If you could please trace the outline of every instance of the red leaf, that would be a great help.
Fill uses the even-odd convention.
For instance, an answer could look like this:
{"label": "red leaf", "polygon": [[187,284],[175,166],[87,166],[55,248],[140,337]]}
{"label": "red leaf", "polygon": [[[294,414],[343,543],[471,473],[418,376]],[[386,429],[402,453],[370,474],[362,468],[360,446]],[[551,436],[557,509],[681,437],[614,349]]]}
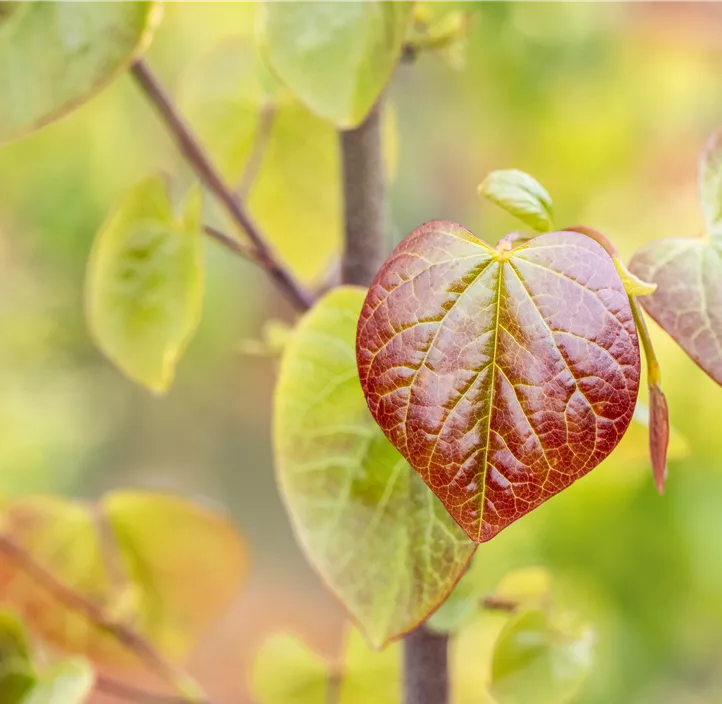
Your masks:
{"label": "red leaf", "polygon": [[369,291],[359,321],[356,351],[360,377],[369,408],[382,429],[473,540],[484,542],[591,470],[615,448],[631,421],[639,386],[640,358],[635,326],[626,293],[609,255],[594,241],[580,233],[560,232],[542,235],[510,251],[497,252],[458,224],[435,220],[416,229],[398,247],[382,267]]}
{"label": "red leaf", "polygon": [[650,387],[650,406],[649,435],[650,453],[654,477],[659,493],[662,494],[667,476],[667,450],[669,443],[669,432],[670,434],[668,408],[666,398],[659,385],[655,384]]}
{"label": "red leaf", "polygon": [[722,250],[719,245],[701,238],[668,238],[650,243],[636,253],[629,264],[631,271],[644,280],[657,284],[657,291],[638,300],[653,319],[680,345],[696,364],[718,383],[722,385]]}

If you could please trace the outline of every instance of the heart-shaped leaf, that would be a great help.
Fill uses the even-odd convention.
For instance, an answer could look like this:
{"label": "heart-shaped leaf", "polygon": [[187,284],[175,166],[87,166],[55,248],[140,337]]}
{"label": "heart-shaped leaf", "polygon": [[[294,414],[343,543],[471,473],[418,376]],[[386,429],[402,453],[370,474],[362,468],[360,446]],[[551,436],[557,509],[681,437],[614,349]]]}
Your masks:
{"label": "heart-shaped leaf", "polygon": [[457,223],[437,221],[425,224],[405,238],[382,267],[368,292],[358,326],[357,357],[361,382],[371,413],[389,438],[443,502],[449,512],[474,541],[484,542],[591,470],[612,451],[626,431],[634,411],[640,379],[640,356],[634,321],[626,292],[609,254],[594,240],[572,231],[544,234],[514,249],[493,249]]}
{"label": "heart-shaped leaf", "polygon": [[0,93],[2,104],[0,111],[0,143],[25,135],[57,119],[88,99],[125,69],[145,48],[160,17],[160,5],[156,2],[125,2],[104,4],[79,2],[2,3],[9,6],[10,11],[4,14],[0,8]]}
{"label": "heart-shaped leaf", "polygon": [[669,238],[650,243],[635,254],[630,263],[630,269],[641,279],[657,284],[657,291],[640,299],[640,303],[653,319],[676,340],[692,359],[711,377],[718,383],[722,385],[722,242],[708,241],[702,238]]}
{"label": "heart-shaped leaf", "polygon": [[447,514],[443,507],[384,436],[366,408],[355,363],[354,344],[358,316],[365,296],[364,288],[340,287],[327,294],[302,320],[284,351],[275,400],[275,444],[278,481],[296,533],[308,558],[375,646],[380,646],[417,626],[444,601],[466,568],[475,547]]}
{"label": "heart-shaped leaf", "polygon": [[413,2],[383,2],[367,0],[346,2],[322,3],[301,2],[289,3],[267,2],[263,4],[260,22],[260,35],[265,56],[270,66],[296,97],[314,113],[342,128],[355,127],[363,121],[389,80],[401,53],[402,46],[412,15]]}
{"label": "heart-shaped leaf", "polygon": [[127,193],[96,236],[88,267],[86,293],[88,325],[100,349],[128,376],[158,393],[166,392],[172,382],[177,362],[200,319],[203,296],[203,247],[201,227],[201,193],[195,189],[190,192],[181,218],[174,216],[166,184],[160,176],[144,179]]}
{"label": "heart-shaped leaf", "polygon": [[[25,550],[40,567],[58,582],[95,604],[109,620],[130,624],[170,658],[183,658],[203,629],[219,616],[236,595],[245,566],[245,552],[239,538],[225,518],[173,496],[138,493],[112,493],[96,505],[87,505],[49,497],[30,497],[17,500],[0,512],[1,530]],[[62,650],[82,654],[98,662],[120,665],[137,664],[137,659],[101,628],[95,627],[86,616],[69,607],[53,589],[30,574],[24,564],[0,553],[0,602],[19,612],[35,633]]]}

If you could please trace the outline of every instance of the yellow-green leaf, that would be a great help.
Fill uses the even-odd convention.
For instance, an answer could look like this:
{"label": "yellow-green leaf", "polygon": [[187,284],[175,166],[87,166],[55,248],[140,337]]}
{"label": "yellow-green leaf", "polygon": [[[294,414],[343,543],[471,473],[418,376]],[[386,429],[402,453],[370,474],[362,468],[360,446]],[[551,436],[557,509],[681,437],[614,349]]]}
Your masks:
{"label": "yellow-green leaf", "polygon": [[594,635],[589,628],[562,628],[552,622],[547,614],[540,610],[532,610],[521,614],[509,622],[499,635],[493,654],[491,670],[491,690],[498,704],[562,704],[570,700],[579,690],[592,664]]}
{"label": "yellow-green leaf", "polygon": [[335,704],[397,704],[400,700],[399,684],[400,680],[400,660],[397,646],[378,652],[370,649],[357,629],[350,628],[339,659],[329,659],[314,652],[299,638],[286,634],[274,635],[261,646],[254,663],[252,675],[252,686],[254,695],[260,704],[324,704],[332,700],[329,696],[333,691]]}
{"label": "yellow-green leaf", "polygon": [[412,13],[413,2],[383,2],[368,0],[362,1],[322,3],[298,2],[286,3],[264,2],[260,19],[260,34],[263,51],[270,66],[300,101],[316,114],[342,128],[355,127],[364,120],[388,82],[399,58]]}
{"label": "yellow-green leaf", "polygon": [[327,701],[326,697],[332,665],[325,658],[309,649],[303,641],[296,637],[286,634],[278,634],[265,641],[257,653],[252,674],[252,689],[260,704],[322,704]]}
{"label": "yellow-green leaf", "polygon": [[111,3],[75,2],[29,2],[7,3],[10,11],[0,13],[0,143],[25,135],[57,119],[84,102],[119,75],[145,49],[160,18],[160,3],[140,1]]}
{"label": "yellow-green leaf", "polygon": [[372,644],[378,647],[419,625],[442,603],[465,570],[475,548],[439,502],[383,434],[368,411],[359,382],[355,352],[356,325],[366,290],[353,287],[340,287],[325,296],[305,315],[283,354],[275,401],[274,436],[278,481],[296,533],[309,560],[346,607]]}
{"label": "yellow-green leaf", "polygon": [[203,248],[201,226],[201,192],[193,188],[188,196],[180,219],[174,216],[166,184],[160,176],[153,176],[139,183],[130,190],[116,207],[97,235],[88,266],[86,296],[88,324],[98,346],[127,376],[158,393],[166,391],[172,382],[177,362],[199,321],[203,296]]}
{"label": "yellow-green leaf", "polygon": [[[182,659],[205,628],[222,614],[235,597],[245,568],[245,550],[238,535],[224,517],[176,497],[160,494],[119,492],[107,495],[95,506],[43,496],[24,498],[8,505],[3,512],[2,531],[25,549],[34,561],[61,583],[99,606],[108,618],[130,624],[170,658]],[[106,633],[94,627],[87,618],[59,601],[55,592],[29,574],[22,564],[0,557],[0,602],[20,613],[33,632],[62,650],[85,655],[98,663],[137,664],[137,659]]]}

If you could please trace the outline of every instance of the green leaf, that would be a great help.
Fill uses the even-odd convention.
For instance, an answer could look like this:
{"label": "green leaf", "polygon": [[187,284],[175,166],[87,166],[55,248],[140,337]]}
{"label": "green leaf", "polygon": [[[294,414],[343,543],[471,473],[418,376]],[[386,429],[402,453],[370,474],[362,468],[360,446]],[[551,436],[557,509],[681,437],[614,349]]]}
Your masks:
{"label": "green leaf", "polygon": [[491,690],[498,704],[563,704],[576,695],[591,667],[593,658],[594,633],[588,628],[562,629],[551,622],[549,616],[540,610],[532,610],[521,614],[509,622],[499,635],[494,651],[491,669]]}
{"label": "green leaf", "polygon": [[[126,622],[154,643],[168,658],[183,659],[204,629],[219,617],[236,596],[245,568],[245,550],[236,532],[222,516],[170,495],[120,492],[107,495],[98,504],[89,505],[41,496],[20,499],[4,508],[2,530],[16,542],[53,578],[99,606],[108,619]],[[137,665],[137,659],[102,629],[96,628],[87,618],[59,601],[53,591],[26,571],[22,564],[0,558],[0,601],[19,613],[35,634],[62,650],[84,655],[96,662],[117,665]]]}
{"label": "green leaf", "polygon": [[280,634],[271,637],[263,643],[255,658],[252,674],[252,689],[260,704],[322,704],[327,701],[327,694],[331,665],[325,658],[310,650],[303,641],[296,637],[286,634]]}
{"label": "green leaf", "polygon": [[196,328],[201,314],[203,294],[203,246],[201,228],[201,192],[193,188],[188,197],[180,220],[174,217],[166,184],[161,177],[155,176],[142,181],[131,189],[116,207],[97,235],[89,261],[86,288],[86,298],[88,325],[99,348],[130,378],[146,386],[156,393],[164,393],[171,384],[178,359]]}
{"label": "green leaf", "polygon": [[275,400],[274,435],[278,481],[296,533],[309,560],[358,623],[371,643],[378,647],[414,628],[442,603],[464,571],[474,549],[438,501],[388,441],[368,412],[359,381],[354,347],[358,317],[366,290],[341,286],[328,294],[302,319],[283,355]]}
{"label": "green leaf", "polygon": [[31,661],[31,655],[25,630],[22,624],[15,615],[5,612],[0,612],[0,701],[4,704],[21,704],[27,694],[33,686],[36,678],[35,670]]}
{"label": "green leaf", "polygon": [[0,114],[0,143],[25,135],[61,117],[91,97],[121,73],[144,51],[161,16],[161,5],[156,2],[93,3],[89,2],[21,2],[10,6],[11,12],[0,14],[0,95],[3,99]]}
{"label": "green leaf", "polygon": [[483,196],[519,219],[534,230],[540,232],[547,232],[553,230],[552,200],[547,191],[531,176],[521,171],[512,169],[494,171],[489,174],[479,187],[479,193]]}
{"label": "green leaf", "polygon": [[718,130],[709,138],[702,151],[699,164],[699,185],[701,202],[707,230],[711,237],[722,244],[722,130]]}
{"label": "green leaf", "polygon": [[[380,653],[370,649],[356,629],[350,628],[347,636],[341,659],[331,660],[316,653],[297,637],[286,634],[282,634],[271,637],[261,646],[254,662],[252,674],[252,689],[259,704],[323,704],[330,701],[340,704],[399,704],[399,675],[400,668],[398,647],[389,648]],[[333,700],[329,696],[331,692],[335,693]]]}
{"label": "green leaf", "polygon": [[59,664],[39,678],[30,693],[22,700],[22,704],[81,704],[89,699],[93,689],[95,680],[94,672],[89,664],[81,660],[70,660]]}
{"label": "green leaf", "polygon": [[388,82],[400,55],[402,46],[412,15],[413,2],[381,2],[369,0],[364,2],[306,3],[264,2],[260,19],[261,47],[270,66],[296,97],[314,113],[342,128],[353,128],[364,120]]}
{"label": "green leaf", "polygon": [[339,692],[339,704],[398,704],[400,700],[401,655],[400,647],[396,644],[379,652],[370,648],[365,640],[357,629],[350,628],[347,634],[340,671],[342,676]]}
{"label": "green leaf", "polygon": [[630,263],[629,269],[641,279],[657,284],[656,292],[639,300],[645,310],[687,353],[717,384],[722,384],[722,246],[700,238],[669,238],[650,243],[636,253]]}

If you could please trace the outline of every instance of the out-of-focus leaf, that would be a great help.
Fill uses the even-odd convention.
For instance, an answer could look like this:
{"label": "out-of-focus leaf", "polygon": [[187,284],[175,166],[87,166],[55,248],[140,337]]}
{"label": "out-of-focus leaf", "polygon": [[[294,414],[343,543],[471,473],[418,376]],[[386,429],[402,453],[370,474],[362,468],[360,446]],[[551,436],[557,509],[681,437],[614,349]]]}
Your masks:
{"label": "out-of-focus leaf", "polygon": [[[649,406],[638,400],[630,428],[612,457],[627,462],[639,462],[649,458],[649,453],[646,444],[649,432],[651,412]],[[670,424],[667,458],[671,460],[678,460],[688,456],[690,452],[690,446],[686,437],[674,426]]]}
{"label": "out-of-focus leaf", "polygon": [[512,250],[495,250],[456,223],[437,221],[422,225],[402,241],[382,267],[369,290],[358,325],[357,356],[362,387],[373,416],[391,440],[473,540],[483,543],[597,466],[616,447],[631,422],[639,385],[641,356],[628,296],[609,255],[597,242],[579,233],[561,232],[542,235]]}
{"label": "out-of-focus leaf", "polygon": [[283,355],[275,401],[274,435],[278,481],[296,533],[309,560],[344,604],[372,644],[379,647],[416,626],[441,604],[464,571],[475,548],[382,433],[367,410],[359,382],[354,349],[356,326],[366,290],[341,286],[325,296],[301,321]]}
{"label": "out-of-focus leaf", "polygon": [[203,250],[201,226],[201,192],[195,188],[189,193],[180,220],[174,217],[167,186],[161,177],[155,176],[142,181],[131,189],[117,206],[96,237],[88,266],[86,292],[88,325],[99,348],[129,377],[158,393],[166,392],[172,382],[177,362],[200,319],[203,295]]}
{"label": "out-of-focus leaf", "polygon": [[665,483],[667,476],[667,456],[670,434],[669,414],[666,398],[657,382],[650,387],[650,433],[649,438],[650,454],[655,482],[660,493],[663,493]]}
{"label": "out-of-focus leaf", "polygon": [[629,269],[643,280],[658,284],[655,292],[640,299],[640,304],[659,325],[676,340],[692,359],[711,377],[718,383],[722,385],[722,244],[700,238],[669,238],[652,242],[636,253],[630,263]]}
{"label": "out-of-focus leaf", "polygon": [[27,694],[33,686],[36,678],[35,671],[31,661],[31,656],[25,629],[16,616],[6,612],[0,612],[0,701],[4,704],[21,704]]}
{"label": "out-of-focus leaf", "polygon": [[407,40],[405,49],[413,56],[421,52],[432,52],[436,54],[450,66],[459,71],[466,66],[467,47],[469,30],[473,19],[473,12],[462,10],[451,10],[436,3],[428,3],[416,3],[414,12],[413,27]]}
{"label": "out-of-focus leaf", "polygon": [[553,229],[552,200],[548,192],[531,176],[521,171],[513,170],[500,170],[491,172],[479,186],[479,193],[486,198],[516,217],[536,231],[541,232],[547,232]]}
{"label": "out-of-focus leaf", "polygon": [[592,665],[594,636],[589,628],[562,630],[542,611],[534,610],[523,613],[508,623],[499,636],[494,651],[491,670],[491,690],[498,704],[562,704],[570,700],[579,690]]}
{"label": "out-of-focus leaf", "polygon": [[[334,126],[315,116],[297,103],[266,74],[254,49],[243,38],[232,38],[209,54],[187,75],[183,85],[181,100],[185,112],[226,178],[242,192],[247,207],[282,260],[306,283],[317,281],[327,274],[340,252],[342,236],[342,212],[339,140]],[[393,178],[398,158],[397,128],[393,106],[389,105],[384,112],[383,130],[384,154],[388,178]],[[283,194],[283,206],[279,208],[279,194]]]}
{"label": "out-of-focus leaf", "polygon": [[329,701],[329,691],[337,693],[333,701],[339,704],[399,704],[399,679],[400,661],[397,645],[378,652],[370,649],[357,629],[350,628],[340,658],[332,661],[314,652],[299,638],[286,634],[272,636],[260,648],[253,667],[252,680],[253,691],[260,704],[324,704]]}
{"label": "out-of-focus leaf", "polygon": [[342,675],[338,704],[398,704],[400,700],[400,648],[396,643],[380,652],[370,648],[357,629],[350,628],[347,634],[345,646],[342,653],[343,660],[340,667]]}
{"label": "out-of-focus leaf", "polygon": [[268,639],[261,647],[255,658],[252,674],[252,686],[254,694],[260,704],[324,704],[327,700],[327,693],[331,671],[331,664],[323,657],[310,650],[303,641],[296,637],[286,634],[279,634]]}
{"label": "out-of-focus leaf", "polygon": [[699,165],[699,184],[701,203],[708,233],[716,242],[722,246],[722,130],[718,130],[710,138],[703,148]]}
{"label": "out-of-focus leaf", "polygon": [[25,135],[57,119],[84,102],[114,79],[144,51],[160,18],[160,3],[131,1],[105,4],[78,2],[23,2],[15,4],[13,11],[6,14],[0,13],[0,93],[2,105],[0,112],[0,143]]}
{"label": "out-of-focus leaf", "polygon": [[413,2],[380,2],[368,0],[363,2],[323,3],[264,3],[260,17],[260,34],[263,51],[270,66],[280,79],[312,112],[342,128],[353,128],[364,120],[389,80],[399,57],[413,9]]}
{"label": "out-of-focus leaf", "polygon": [[[170,495],[135,493],[111,493],[92,506],[49,497],[28,497],[7,505],[2,515],[1,530],[26,550],[33,560],[60,582],[101,607],[106,615],[134,626],[170,658],[183,658],[205,627],[215,620],[234,599],[245,568],[245,551],[239,537],[224,517]],[[32,629],[46,641],[66,651],[85,655],[94,661],[113,664],[137,664],[137,660],[105,632],[94,627],[86,618],[59,602],[55,593],[25,571],[21,564],[5,558],[0,563],[0,601],[19,612]]]}
{"label": "out-of-focus leaf", "polygon": [[88,700],[93,690],[95,679],[94,671],[87,662],[80,660],[70,660],[59,664],[39,678],[32,689],[22,701],[22,704],[82,704]]}

